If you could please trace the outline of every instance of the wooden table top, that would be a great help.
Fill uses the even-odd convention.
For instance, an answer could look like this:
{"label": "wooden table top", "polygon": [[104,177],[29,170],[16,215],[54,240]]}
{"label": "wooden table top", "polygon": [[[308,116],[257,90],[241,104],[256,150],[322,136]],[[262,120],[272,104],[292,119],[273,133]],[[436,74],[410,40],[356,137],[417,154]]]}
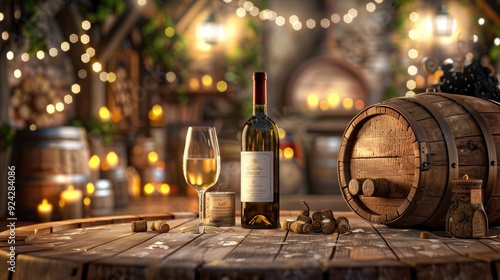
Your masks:
{"label": "wooden table top", "polygon": [[[10,231],[0,232],[0,279],[118,279],[427,279],[498,279],[500,271],[500,238],[496,236],[482,239],[462,239],[443,237],[437,232],[432,232],[430,238],[419,238],[423,230],[394,228],[367,222],[352,212],[335,212],[336,216],[345,216],[350,220],[351,231],[345,234],[334,233],[327,235],[319,233],[298,234],[280,229],[270,230],[252,230],[240,228],[236,218],[236,226],[223,228],[227,231],[220,234],[178,234],[178,227],[198,223],[196,215],[187,211],[169,214],[127,215],[62,221],[33,225],[17,228],[15,232],[15,272],[9,272]],[[167,234],[153,231],[131,232],[131,222],[139,219],[152,220],[167,219],[172,229]],[[297,217],[298,211],[282,211],[281,219]],[[500,228],[490,228],[491,233],[500,232]]]}

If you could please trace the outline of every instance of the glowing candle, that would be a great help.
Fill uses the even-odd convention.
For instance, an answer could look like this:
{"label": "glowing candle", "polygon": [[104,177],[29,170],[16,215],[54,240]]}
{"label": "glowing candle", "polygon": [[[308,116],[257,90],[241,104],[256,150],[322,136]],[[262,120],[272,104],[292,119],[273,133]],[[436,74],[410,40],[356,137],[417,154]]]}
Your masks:
{"label": "glowing candle", "polygon": [[105,162],[103,162],[102,167],[103,170],[108,170],[116,168],[118,166],[118,162],[119,160],[117,155],[115,152],[111,151],[106,155]]}
{"label": "glowing candle", "polygon": [[37,208],[38,210],[38,217],[40,222],[48,222],[52,220],[52,216],[53,206],[46,200],[48,199],[43,199],[41,203],[42,204],[39,204]]}
{"label": "glowing candle", "polygon": [[98,179],[99,177],[100,158],[96,155],[93,155],[90,159],[88,164],[91,172],[91,181],[94,181]]}
{"label": "glowing candle", "polygon": [[69,219],[82,218],[82,207],[83,209],[82,200],[82,191],[74,188],[71,184],[66,190],[61,193],[60,198],[60,203],[62,218],[65,219]]}

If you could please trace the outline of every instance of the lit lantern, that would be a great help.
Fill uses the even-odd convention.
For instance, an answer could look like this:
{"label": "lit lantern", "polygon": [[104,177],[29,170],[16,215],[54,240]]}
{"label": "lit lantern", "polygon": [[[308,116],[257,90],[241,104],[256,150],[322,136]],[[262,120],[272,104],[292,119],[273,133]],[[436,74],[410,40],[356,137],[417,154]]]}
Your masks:
{"label": "lit lantern", "polygon": [[441,5],[435,17],[434,22],[434,31],[435,35],[442,36],[451,36],[456,27],[456,21],[454,17],[449,14],[445,6]]}
{"label": "lit lantern", "polygon": [[211,13],[206,21],[200,26],[199,33],[200,38],[206,43],[211,45],[215,45],[216,44],[222,39],[224,32],[223,26],[216,21],[215,14]]}

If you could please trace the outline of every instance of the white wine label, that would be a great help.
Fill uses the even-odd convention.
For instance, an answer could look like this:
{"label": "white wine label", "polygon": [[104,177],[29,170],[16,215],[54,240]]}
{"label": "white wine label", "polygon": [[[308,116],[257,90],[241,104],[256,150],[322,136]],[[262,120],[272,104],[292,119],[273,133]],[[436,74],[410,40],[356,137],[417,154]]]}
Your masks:
{"label": "white wine label", "polygon": [[241,202],[273,202],[273,151],[241,151]]}

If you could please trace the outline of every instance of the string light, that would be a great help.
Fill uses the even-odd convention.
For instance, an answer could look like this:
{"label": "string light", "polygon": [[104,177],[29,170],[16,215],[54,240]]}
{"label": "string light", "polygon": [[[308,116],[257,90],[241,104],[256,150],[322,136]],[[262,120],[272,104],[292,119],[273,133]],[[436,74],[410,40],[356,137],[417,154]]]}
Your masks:
{"label": "string light", "polygon": [[[351,24],[358,15],[358,9],[351,8],[342,16],[336,13],[331,14],[330,16],[322,19],[315,19],[311,18],[300,21],[297,15],[292,15],[288,17],[288,22],[292,28],[292,29],[297,31],[301,30],[304,24],[307,28],[312,29],[319,27],[326,29],[330,27],[331,23],[338,24],[343,20],[346,24]],[[268,9],[260,11],[254,3],[250,1],[239,1],[235,13],[238,17],[243,18],[248,14],[264,21],[274,21],[276,25],[280,27],[285,26],[286,22],[285,17],[272,10]],[[370,2],[366,4],[366,10],[371,13],[376,10],[376,4],[381,4],[384,0],[375,0],[375,2]],[[224,0],[223,2],[227,4],[232,3],[232,0]]]}

